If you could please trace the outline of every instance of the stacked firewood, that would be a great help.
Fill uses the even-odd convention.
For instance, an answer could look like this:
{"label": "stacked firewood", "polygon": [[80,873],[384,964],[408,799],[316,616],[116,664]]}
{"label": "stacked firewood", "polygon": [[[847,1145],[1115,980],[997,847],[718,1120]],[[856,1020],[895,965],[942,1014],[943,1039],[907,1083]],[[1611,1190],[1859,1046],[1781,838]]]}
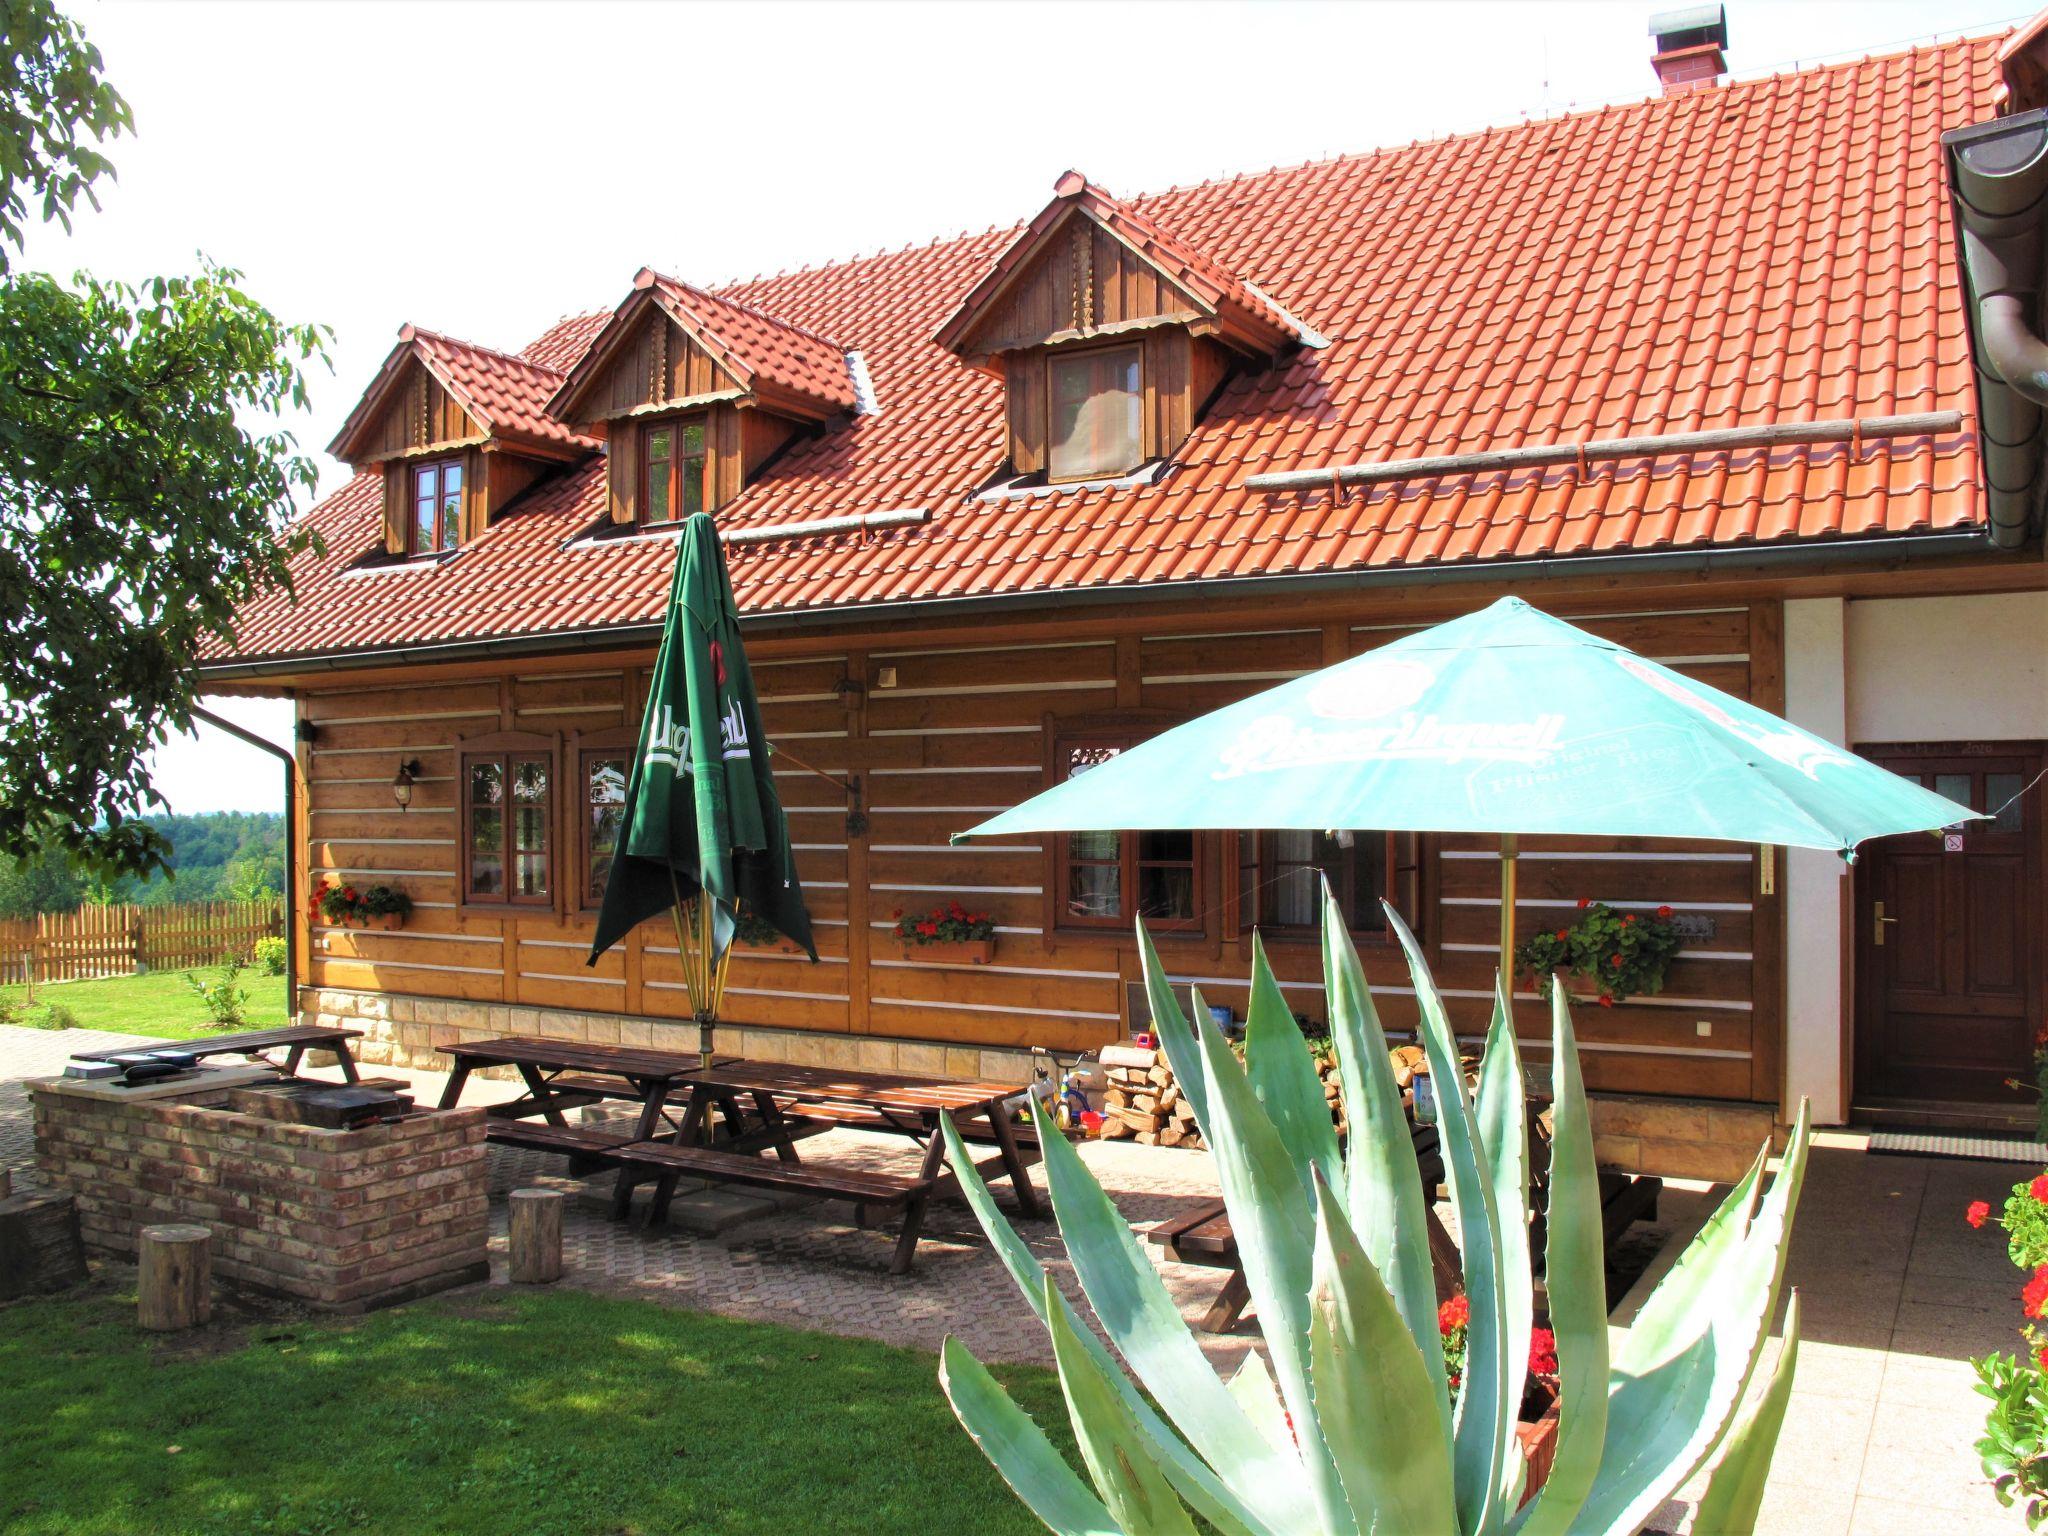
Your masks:
{"label": "stacked firewood", "polygon": [[[1204,1145],[1191,1107],[1182,1094],[1166,1056],[1152,1048],[1121,1044],[1104,1048],[1099,1057],[1105,1083],[1101,1098],[1103,1140],[1131,1139],[1147,1145],[1200,1148]],[[1339,1135],[1347,1131],[1335,1056],[1326,1047],[1315,1052],[1316,1070]],[[1404,1046],[1390,1052],[1398,1084],[1405,1090],[1424,1054],[1416,1047]]]}

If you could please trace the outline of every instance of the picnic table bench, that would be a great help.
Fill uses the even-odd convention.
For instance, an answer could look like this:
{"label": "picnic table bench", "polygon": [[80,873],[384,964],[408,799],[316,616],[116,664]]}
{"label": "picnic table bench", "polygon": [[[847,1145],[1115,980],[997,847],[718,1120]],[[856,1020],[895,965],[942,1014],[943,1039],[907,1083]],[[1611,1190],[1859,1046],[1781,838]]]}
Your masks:
{"label": "picnic table bench", "polygon": [[[687,1177],[848,1201],[863,1221],[871,1211],[901,1211],[903,1223],[890,1268],[898,1274],[910,1269],[926,1206],[934,1195],[956,1192],[958,1182],[945,1171],[940,1119],[950,1118],[965,1140],[995,1148],[976,1168],[985,1177],[1007,1177],[1025,1214],[1043,1213],[1027,1169],[1043,1153],[1035,1135],[1012,1125],[1005,1103],[1022,1091],[1017,1084],[981,1083],[715,1058],[707,1067],[696,1053],[508,1037],[443,1047],[456,1060],[441,1105],[455,1105],[472,1070],[503,1064],[519,1070],[527,1094],[487,1110],[486,1137],[496,1144],[567,1155],[572,1175],[616,1168],[613,1216],[629,1215],[634,1188],[653,1183],[646,1219],[650,1225],[665,1221],[677,1182]],[[904,1136],[919,1144],[925,1156],[915,1176],[802,1161],[796,1144],[842,1126]],[[638,1102],[641,1110],[629,1132],[569,1124],[564,1111],[607,1100]]]}
{"label": "picnic table bench", "polygon": [[338,1026],[296,1025],[170,1042],[149,1046],[129,1046],[76,1054],[76,1059],[125,1065],[148,1061],[171,1061],[191,1065],[212,1056],[227,1054],[253,1056],[282,1047],[288,1051],[283,1070],[293,1075],[307,1050],[332,1050],[347,1083],[358,1084],[359,1075],[349,1042],[360,1037],[362,1031]]}

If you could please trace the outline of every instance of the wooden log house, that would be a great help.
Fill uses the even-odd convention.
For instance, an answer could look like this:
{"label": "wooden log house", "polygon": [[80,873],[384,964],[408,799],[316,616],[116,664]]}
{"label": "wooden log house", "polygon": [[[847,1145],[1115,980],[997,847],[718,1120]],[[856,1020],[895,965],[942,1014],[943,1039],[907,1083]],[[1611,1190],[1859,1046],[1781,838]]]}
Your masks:
{"label": "wooden log house", "polygon": [[[724,530],[753,663],[823,957],[747,949],[732,969],[727,1044],[769,1058],[1023,1076],[1032,1045],[1072,1052],[1117,1040],[1145,1021],[1130,919],[1146,912],[1176,979],[1241,1011],[1254,926],[1305,1016],[1322,1010],[1308,891],[1323,870],[1342,892],[1390,1027],[1408,1023],[1413,1001],[1376,912],[1385,895],[1418,927],[1465,1029],[1483,1029],[1498,922],[1494,850],[1458,837],[1153,834],[954,846],[951,835],[1160,728],[1510,593],[1984,803],[2034,771],[2048,730],[2048,602],[2038,521],[2004,547],[1988,536],[1971,354],[1940,163],[1942,131],[1992,115],[1999,39],[1977,39],[1752,82],[1691,81],[1644,102],[1121,201],[1071,171],[1025,225],[710,291],[644,271],[618,306],[567,321],[515,355],[409,328],[332,449],[356,474],[310,513],[328,548],[297,563],[297,599],[258,598],[205,669],[208,688],[294,697],[305,791],[293,847],[305,880],[400,885],[415,905],[399,932],[301,923],[300,1008],[366,1026],[365,1056],[435,1064],[434,1045],[507,1030],[692,1046],[673,935],[648,924],[592,969],[583,962],[682,517],[709,510]],[[1722,845],[1531,839],[1524,847],[1517,927],[1561,926],[1581,897],[1684,915],[1689,936],[1661,994],[1576,1014],[1610,1160],[1668,1174],[1727,1173],[1807,1093],[1826,1122],[1863,1103],[1935,1096],[1981,1110],[2040,1022],[2043,852],[2039,794],[1931,876],[1916,849],[1863,863]],[[1864,935],[1875,877],[1961,1004],[1931,1025]],[[1346,486],[1345,467],[1624,436],[1650,439],[1629,456],[1523,469],[1394,471]],[[937,961],[894,937],[897,917],[955,903],[995,918],[989,963]],[[1790,423],[1770,448],[1664,451],[1661,435]],[[1545,1015],[1524,995],[1517,1021],[1540,1064]],[[1327,471],[1322,484],[1262,490],[1253,476]],[[1941,932],[1962,924],[1970,952],[1943,960]]]}

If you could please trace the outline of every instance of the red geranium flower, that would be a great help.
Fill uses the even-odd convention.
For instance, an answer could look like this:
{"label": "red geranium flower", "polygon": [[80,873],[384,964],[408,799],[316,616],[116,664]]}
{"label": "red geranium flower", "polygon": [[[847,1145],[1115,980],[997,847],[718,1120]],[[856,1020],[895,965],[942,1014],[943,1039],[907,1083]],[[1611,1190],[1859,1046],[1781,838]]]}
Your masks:
{"label": "red geranium flower", "polygon": [[2048,1345],[2043,1345],[2037,1353],[2037,1364],[2043,1371],[2048,1371]]}
{"label": "red geranium flower", "polygon": [[1588,898],[1579,898],[1577,904],[1578,910],[1584,910],[1590,907],[1592,901]]}
{"label": "red geranium flower", "polygon": [[1632,914],[1623,915],[1622,924],[1625,927],[1633,924],[1636,917]]}
{"label": "red geranium flower", "polygon": [[1440,1305],[1438,1316],[1440,1331],[1447,1334],[1457,1328],[1466,1326],[1469,1321],[1469,1301],[1464,1294],[1456,1294]]}
{"label": "red geranium flower", "polygon": [[934,921],[924,920],[917,923],[917,931],[922,935],[928,938],[937,936],[938,926]]}
{"label": "red geranium flower", "polygon": [[1620,968],[1623,964],[1623,957],[1617,953],[1611,957],[1610,963],[1613,968]]}
{"label": "red geranium flower", "polygon": [[2022,1295],[2023,1309],[2026,1316],[2039,1319],[2043,1316],[2044,1308],[2048,1308],[2048,1264],[2036,1269],[2032,1277],[2023,1289]]}
{"label": "red geranium flower", "polygon": [[1674,914],[1673,908],[1668,905],[1660,905],[1656,911],[1656,916],[1660,919],[1665,920],[1669,920]]}
{"label": "red geranium flower", "polygon": [[1606,993],[1602,993],[1598,999],[1598,1005],[1602,1007],[1610,1007],[1614,1006],[1612,997]]}
{"label": "red geranium flower", "polygon": [[1556,931],[1555,937],[1560,942],[1569,942],[1569,930],[1561,929]]}
{"label": "red geranium flower", "polygon": [[1531,1373],[1539,1376],[1552,1377],[1558,1375],[1559,1365],[1556,1353],[1556,1343],[1553,1331],[1546,1328],[1534,1328],[1531,1334],[1530,1353],[1528,1368]]}
{"label": "red geranium flower", "polygon": [[2048,1204],[2048,1172],[2032,1180],[2029,1188],[2032,1198],[2041,1203]]}
{"label": "red geranium flower", "polygon": [[1987,1202],[1980,1200],[1971,1203],[1967,1210],[1965,1219],[1972,1228],[1981,1228],[1989,1215],[1990,1207]]}

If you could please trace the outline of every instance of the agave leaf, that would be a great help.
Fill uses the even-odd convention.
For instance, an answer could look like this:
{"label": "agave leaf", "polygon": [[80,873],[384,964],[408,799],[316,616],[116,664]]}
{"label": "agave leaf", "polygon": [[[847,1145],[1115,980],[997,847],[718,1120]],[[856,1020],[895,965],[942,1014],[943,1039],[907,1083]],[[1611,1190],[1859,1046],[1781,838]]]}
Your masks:
{"label": "agave leaf", "polygon": [[1136,931],[1154,1034],[1173,1071],[1178,1086],[1191,1107],[1206,1144],[1215,1145],[1208,1114],[1207,1095],[1201,1064],[1201,1054],[1192,1028],[1175,995],[1162,962],[1142,920],[1137,921]]}
{"label": "agave leaf", "polygon": [[1296,1454],[1291,1430],[1273,1378],[1262,1354],[1256,1348],[1247,1351],[1229,1382],[1229,1391],[1243,1409],[1247,1417],[1274,1446],[1292,1455]]}
{"label": "agave leaf", "polygon": [[1242,1408],[1202,1352],[1136,1237],[1073,1147],[1036,1099],[1031,1102],[1055,1213],[1070,1258],[1096,1316],[1123,1359],[1193,1447],[1247,1509],[1255,1509],[1283,1530],[1313,1517],[1302,1486],[1300,1461],[1287,1440],[1276,1446],[1254,1431]]}
{"label": "agave leaf", "polygon": [[1344,1178],[1332,1116],[1312,1058],[1271,968],[1261,940],[1254,933],[1252,977],[1245,1035],[1246,1064],[1252,1087],[1300,1170],[1305,1203],[1313,1200],[1313,1177],[1318,1171],[1333,1189],[1343,1190]]}
{"label": "agave leaf", "polygon": [[1502,1297],[1503,1327],[1501,1350],[1506,1386],[1500,1508],[1512,1512],[1526,1471],[1513,1424],[1526,1389],[1533,1308],[1529,1230],[1529,1162],[1526,1093],[1506,979],[1497,977],[1494,1012],[1482,1058],[1475,1112],[1494,1193],[1499,1222],[1498,1273]]}
{"label": "agave leaf", "polygon": [[1501,1227],[1488,1153],[1467,1088],[1452,1027],[1421,950],[1408,926],[1390,908],[1390,921],[1405,953],[1418,1000],[1423,1041],[1438,1106],[1438,1123],[1453,1205],[1457,1217],[1469,1315],[1464,1373],[1454,1419],[1454,1458],[1460,1522],[1468,1536],[1489,1536],[1503,1524],[1502,1487],[1519,1399],[1504,1348],[1508,1319],[1500,1246]]}
{"label": "agave leaf", "polygon": [[1383,1281],[1351,1229],[1335,1196],[1317,1179],[1318,1223],[1309,1341],[1317,1424],[1328,1445],[1361,1532],[1456,1532],[1458,1528],[1449,1444],[1436,1423],[1413,1407],[1431,1386],[1424,1360]]}
{"label": "agave leaf", "polygon": [[1423,1189],[1409,1125],[1373,1000],[1341,910],[1324,880],[1322,926],[1327,1011],[1348,1125],[1347,1216],[1367,1255],[1388,1286],[1424,1359],[1445,1440],[1452,1434],[1447,1377],[1442,1360],[1434,1277],[1427,1230],[1428,1197]]}
{"label": "agave leaf", "polygon": [[1187,1446],[1116,1365],[1095,1333],[1079,1323],[1065,1297],[1056,1292],[1058,1308],[1047,1307],[1046,1273],[997,1206],[950,1117],[940,1118],[949,1164],[966,1199],[1014,1282],[1043,1325],[1050,1327],[1054,1309],[1076,1330],[1084,1348],[1092,1350],[1105,1374],[1117,1384],[1127,1408],[1161,1448],[1167,1473],[1183,1497],[1224,1536],[1285,1536],[1284,1532],[1238,1498],[1208,1464]]}
{"label": "agave leaf", "polygon": [[1589,1111],[1565,989],[1554,986],[1551,995],[1553,1127],[1546,1221],[1546,1287],[1560,1370],[1559,1430],[1548,1480],[1519,1516],[1518,1536],[1561,1536],[1570,1531],[1598,1470],[1606,1432],[1609,1358],[1603,1220]]}
{"label": "agave leaf", "polygon": [[1127,1536],[1123,1527],[1052,1446],[1045,1434],[960,1342],[949,1334],[941,1351],[940,1381],[958,1419],[1020,1499],[1056,1536]]}
{"label": "agave leaf", "polygon": [[1076,1439],[1098,1491],[1119,1527],[1130,1536],[1195,1536],[1195,1527],[1157,1464],[1155,1446],[1129,1412],[1113,1382],[1081,1342],[1063,1307],[1052,1305],[1058,1294],[1049,1275],[1045,1282],[1055,1358]]}
{"label": "agave leaf", "polygon": [[1642,1319],[1624,1334],[1615,1348],[1606,1439],[1601,1466],[1574,1530],[1630,1532],[1704,1462],[1726,1431],[1753,1374],[1776,1306],[1791,1223],[1807,1161],[1811,1117],[1804,1102],[1778,1174],[1751,1214],[1736,1207],[1733,1219],[1702,1235],[1708,1249],[1696,1258],[1699,1273],[1711,1269],[1714,1284],[1700,1289],[1690,1318],[1660,1312],[1645,1329]]}
{"label": "agave leaf", "polygon": [[1315,1423],[1307,1359],[1308,1297],[1312,1274],[1314,1226],[1287,1149],[1220,1032],[1207,1019],[1198,1019],[1197,1028],[1207,1074],[1208,1105],[1216,1133],[1210,1143],[1248,1286],[1270,1353],[1273,1373],[1300,1438],[1309,1492],[1325,1536],[1352,1536],[1348,1502],[1322,1437],[1307,1428]]}
{"label": "agave leaf", "polygon": [[1799,1298],[1796,1289],[1791,1295],[1783,1335],[1783,1347],[1764,1392],[1739,1415],[1731,1427],[1694,1519],[1694,1536],[1752,1536],[1770,1467],[1792,1390],[1799,1342]]}

